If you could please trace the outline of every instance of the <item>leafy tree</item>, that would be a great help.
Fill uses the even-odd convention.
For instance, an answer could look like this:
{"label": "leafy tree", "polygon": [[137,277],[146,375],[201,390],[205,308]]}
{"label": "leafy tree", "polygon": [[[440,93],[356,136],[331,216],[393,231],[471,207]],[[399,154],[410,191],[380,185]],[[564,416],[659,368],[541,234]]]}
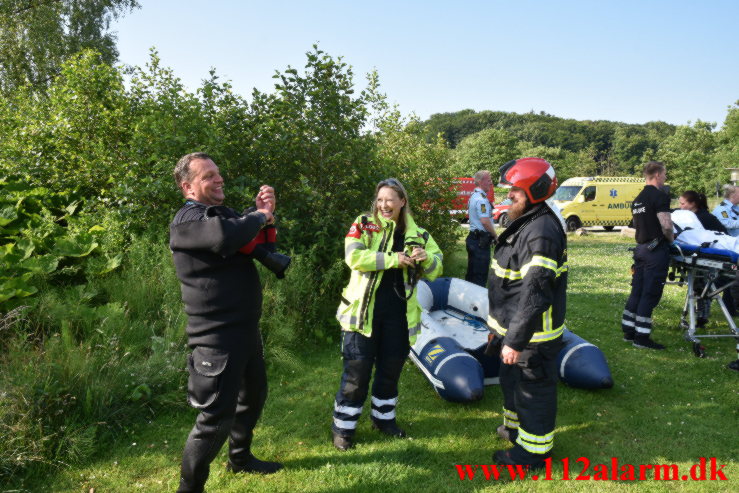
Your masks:
{"label": "leafy tree", "polygon": [[257,180],[267,181],[274,186],[278,194],[281,235],[286,244],[300,251],[316,245],[315,255],[320,266],[331,265],[336,258],[342,258],[342,240],[349,223],[359,212],[366,209],[380,175],[376,165],[372,141],[362,131],[368,115],[364,96],[355,94],[352,69],[340,58],[336,60],[315,46],[308,54],[304,73],[290,67],[274,75],[276,93],[268,95],[255,90],[250,112],[252,120],[248,151],[236,172],[250,178],[244,182],[256,193]]}
{"label": "leafy tree", "polygon": [[675,133],[663,142],[656,156],[659,160],[663,161],[667,167],[668,179],[672,189],[677,193],[690,189],[708,194],[714,191],[716,182],[728,179],[728,173],[716,161],[714,156],[717,146],[717,137],[713,130],[715,124],[698,121],[692,126],[680,126]]}
{"label": "leafy tree", "polygon": [[515,138],[509,133],[504,130],[490,128],[483,130],[467,137],[461,142],[455,151],[456,158],[454,168],[454,172],[459,176],[469,176],[482,169],[495,170],[508,161],[517,157],[517,144]]}
{"label": "leafy tree", "polygon": [[109,64],[117,60],[118,54],[115,44],[116,36],[108,31],[111,21],[126,12],[139,7],[138,0],[0,0],[0,92],[8,93],[14,89],[28,83],[37,90],[44,91],[59,72],[62,64],[69,56],[83,49],[93,49],[99,52],[103,60]]}
{"label": "leafy tree", "polygon": [[739,102],[729,108],[722,129],[717,133],[718,147],[716,157],[717,165],[721,168],[726,168],[739,167]]}

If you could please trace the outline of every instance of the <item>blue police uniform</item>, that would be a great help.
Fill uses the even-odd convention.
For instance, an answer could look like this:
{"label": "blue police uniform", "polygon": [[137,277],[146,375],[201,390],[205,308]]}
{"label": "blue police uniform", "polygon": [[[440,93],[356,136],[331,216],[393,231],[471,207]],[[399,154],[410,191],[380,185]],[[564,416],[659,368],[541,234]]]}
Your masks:
{"label": "blue police uniform", "polygon": [[492,208],[486,194],[481,188],[477,187],[473,192],[468,203],[468,210],[470,230],[466,240],[466,247],[468,255],[468,264],[465,280],[486,287],[491,256],[491,248],[493,237],[482,225],[481,218],[492,218]]}
{"label": "blue police uniform", "polygon": [[727,230],[730,235],[734,237],[739,236],[739,208],[728,200],[724,199],[711,213],[718,218],[721,223]]}

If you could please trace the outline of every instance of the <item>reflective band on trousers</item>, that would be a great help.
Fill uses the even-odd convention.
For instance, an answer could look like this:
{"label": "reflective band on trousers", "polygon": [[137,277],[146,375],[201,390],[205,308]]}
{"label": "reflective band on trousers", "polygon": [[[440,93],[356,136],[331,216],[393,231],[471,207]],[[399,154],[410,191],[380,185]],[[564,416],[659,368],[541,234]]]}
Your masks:
{"label": "reflective band on trousers", "polygon": [[520,271],[509,269],[505,269],[498,264],[494,257],[491,262],[491,267],[496,275],[499,277],[514,280],[520,280],[527,275],[528,271],[534,267],[540,267],[549,269],[553,271],[557,277],[568,270],[568,266],[566,261],[561,267],[558,267],[556,261],[539,255],[534,255],[530,261],[522,267]]}
{"label": "reflective band on trousers", "polygon": [[358,421],[348,421],[340,420],[334,417],[333,421],[335,426],[340,429],[352,430],[356,429]]}
{"label": "reflective band on trousers", "polygon": [[[551,328],[551,306],[550,309],[544,312],[543,317],[543,325],[545,329],[544,331],[540,331],[534,332],[530,342],[535,343],[553,340],[562,335],[565,326],[564,324],[553,330]],[[503,328],[492,316],[488,315],[487,322],[490,327],[492,327],[502,338],[507,334],[507,329]],[[546,330],[548,326],[549,330]]]}
{"label": "reflective band on trousers", "polygon": [[360,415],[362,411],[362,407],[358,407],[340,406],[335,400],[335,406],[334,408],[335,412],[351,416]]}
{"label": "reflective band on trousers", "polygon": [[519,427],[518,432],[518,437],[516,442],[526,450],[532,453],[543,454],[549,452],[553,447],[554,432],[552,432],[542,436],[534,435],[525,431],[525,430]]}
{"label": "reflective band on trousers", "polygon": [[377,409],[372,409],[371,414],[372,417],[377,419],[386,420],[394,419],[396,416],[395,409],[392,410],[386,413],[382,413],[376,410]]}
{"label": "reflective band on trousers", "polygon": [[373,405],[378,407],[392,405],[390,406],[396,406],[398,401],[398,397],[397,397],[390,399],[380,399],[373,396],[372,395],[371,401],[372,405]]}
{"label": "reflective band on trousers", "polygon": [[516,429],[519,427],[519,422],[518,418],[517,413],[510,411],[503,407],[503,422],[505,426],[509,428]]}

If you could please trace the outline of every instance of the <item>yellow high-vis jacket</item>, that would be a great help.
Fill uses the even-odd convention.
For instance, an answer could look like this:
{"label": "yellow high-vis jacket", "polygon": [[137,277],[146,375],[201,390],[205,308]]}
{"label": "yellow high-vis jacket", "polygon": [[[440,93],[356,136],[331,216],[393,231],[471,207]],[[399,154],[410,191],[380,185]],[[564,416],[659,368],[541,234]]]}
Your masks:
{"label": "yellow high-vis jacket", "polygon": [[[353,223],[345,239],[345,261],[351,269],[351,275],[349,283],[342,292],[342,297],[336,316],[343,330],[359,332],[369,337],[372,331],[372,321],[376,292],[385,270],[400,267],[398,252],[392,252],[393,236],[396,226],[395,222],[383,218],[361,215]],[[423,277],[432,280],[438,277],[442,272],[443,255],[436,243],[427,231],[417,226],[409,214],[406,218],[405,244],[416,243],[426,251],[428,258],[419,264]],[[416,289],[407,301],[407,319],[411,344],[420,330],[421,308],[417,300]],[[403,270],[406,297],[410,294],[412,286],[408,277],[408,269]]]}

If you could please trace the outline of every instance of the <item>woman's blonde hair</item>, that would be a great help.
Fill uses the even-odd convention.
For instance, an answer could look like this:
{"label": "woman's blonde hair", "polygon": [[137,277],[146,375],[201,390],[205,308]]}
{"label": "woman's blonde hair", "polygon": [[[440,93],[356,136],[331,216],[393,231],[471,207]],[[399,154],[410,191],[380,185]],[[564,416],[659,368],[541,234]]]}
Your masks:
{"label": "woman's blonde hair", "polygon": [[399,198],[405,200],[405,204],[401,209],[398,221],[398,226],[400,231],[405,231],[407,223],[406,215],[411,215],[411,210],[408,195],[404,187],[400,181],[394,178],[388,178],[379,182],[376,187],[372,208],[372,214],[375,222],[379,222],[378,209],[376,198],[380,190],[385,187],[393,189],[398,194]]}

